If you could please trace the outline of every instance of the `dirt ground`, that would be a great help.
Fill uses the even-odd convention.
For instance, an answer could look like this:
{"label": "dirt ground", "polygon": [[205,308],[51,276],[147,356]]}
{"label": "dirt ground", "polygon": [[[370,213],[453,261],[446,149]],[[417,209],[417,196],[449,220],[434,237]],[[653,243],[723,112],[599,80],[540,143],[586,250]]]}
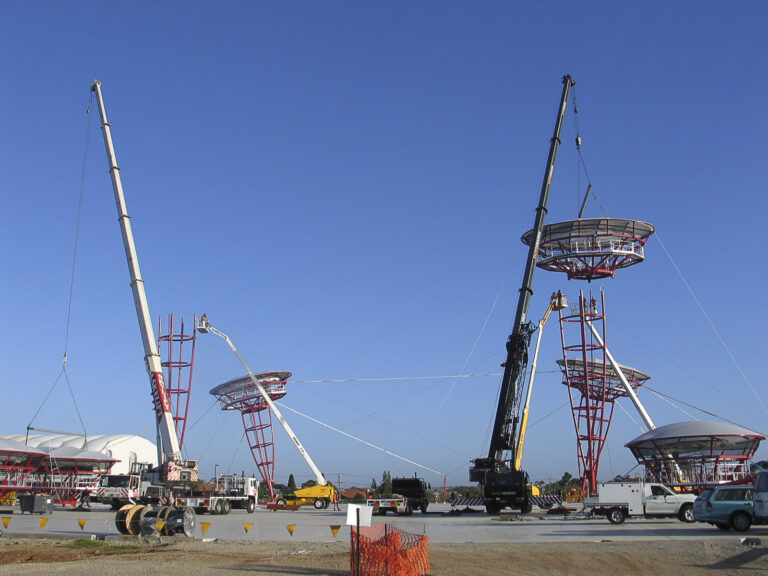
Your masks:
{"label": "dirt ground", "polygon": [[[81,576],[85,574],[102,574],[134,576],[181,573],[187,576],[197,576],[241,574],[295,576],[318,575],[339,576],[350,574],[349,543],[340,541],[328,543],[213,541],[170,539],[152,543],[101,542],[93,546],[77,547],[72,539],[48,539],[6,536],[0,539],[0,575],[54,575]],[[593,576],[597,574],[698,576],[710,571],[720,574],[768,574],[768,548],[760,546],[723,545],[697,541],[664,541],[639,543],[617,542],[516,544],[489,543],[429,544],[431,574],[446,576],[472,576],[501,574],[538,576],[543,575]]]}

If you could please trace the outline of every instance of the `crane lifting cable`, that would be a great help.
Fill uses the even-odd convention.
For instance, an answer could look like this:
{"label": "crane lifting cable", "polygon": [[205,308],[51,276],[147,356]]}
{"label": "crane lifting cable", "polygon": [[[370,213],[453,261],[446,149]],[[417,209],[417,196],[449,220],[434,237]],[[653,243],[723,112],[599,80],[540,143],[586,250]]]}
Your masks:
{"label": "crane lifting cable", "polygon": [[573,115],[576,134],[575,141],[577,153],[579,161],[579,166],[577,169],[577,189],[581,190],[581,171],[583,170],[588,186],[580,205],[578,216],[580,220],[583,216],[587,202],[590,196],[594,199],[604,216],[608,217],[605,211],[594,192],[591,180],[583,156],[581,148],[583,141],[580,133],[579,120],[579,113],[576,98],[576,90],[574,85],[573,89],[572,98],[574,113]]}
{"label": "crane lifting cable", "polygon": [[62,366],[61,370],[38,409],[33,416],[27,426],[27,439],[31,430],[36,430],[32,425],[52,394],[63,375],[85,438],[85,445],[87,449],[87,434],[83,419],[78,407],[67,372],[68,349],[76,269],[83,198],[87,171],[87,161],[91,127],[91,107],[93,98],[91,94],[86,112],[87,118],[81,172],[76,219],[72,262],[71,270],[64,343],[64,350],[62,358]]}

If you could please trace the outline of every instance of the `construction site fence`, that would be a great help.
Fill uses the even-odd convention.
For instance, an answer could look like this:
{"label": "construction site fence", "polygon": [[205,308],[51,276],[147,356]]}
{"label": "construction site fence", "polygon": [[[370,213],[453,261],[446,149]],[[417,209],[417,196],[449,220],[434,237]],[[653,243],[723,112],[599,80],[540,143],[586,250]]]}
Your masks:
{"label": "construction site fence", "polygon": [[428,536],[413,534],[388,524],[382,524],[368,527],[351,528],[350,563],[352,576],[424,576],[430,574],[430,565],[428,551]]}

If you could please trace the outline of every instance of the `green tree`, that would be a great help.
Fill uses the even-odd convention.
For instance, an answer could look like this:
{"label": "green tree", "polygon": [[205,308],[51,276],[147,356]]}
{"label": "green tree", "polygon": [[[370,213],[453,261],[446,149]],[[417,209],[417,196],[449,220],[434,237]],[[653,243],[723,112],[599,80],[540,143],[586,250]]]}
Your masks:
{"label": "green tree", "polygon": [[297,488],[296,482],[293,474],[289,474],[288,484],[288,488],[295,491]]}
{"label": "green tree", "polygon": [[536,483],[542,490],[542,494],[564,496],[572,489],[580,489],[580,478],[574,477],[569,473],[565,472],[560,480],[553,482],[547,482],[541,481]]}
{"label": "green tree", "polygon": [[392,486],[391,475],[389,471],[384,471],[382,475],[382,479],[380,484],[378,488],[378,492],[380,496],[390,496],[392,493]]}

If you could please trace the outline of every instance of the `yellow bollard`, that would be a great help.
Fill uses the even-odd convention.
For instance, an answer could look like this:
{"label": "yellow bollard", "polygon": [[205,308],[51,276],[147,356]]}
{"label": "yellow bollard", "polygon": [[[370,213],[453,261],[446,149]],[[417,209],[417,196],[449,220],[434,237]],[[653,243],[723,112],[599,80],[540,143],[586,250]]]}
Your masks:
{"label": "yellow bollard", "polygon": [[292,525],[287,525],[286,527],[289,532],[291,536],[293,536],[296,525],[294,524],[290,524]]}
{"label": "yellow bollard", "polygon": [[39,522],[41,531],[42,530],[44,530],[49,520],[48,518],[40,518]]}
{"label": "yellow bollard", "polygon": [[336,539],[339,531],[340,529],[340,525],[331,525],[330,528],[332,532],[334,539]]}
{"label": "yellow bollard", "polygon": [[202,534],[204,537],[209,528],[211,524],[210,522],[201,522],[200,524],[202,532]]}
{"label": "yellow bollard", "polygon": [[158,533],[162,534],[163,528],[165,527],[166,523],[166,521],[156,521],[155,523]]}
{"label": "yellow bollard", "polygon": [[243,524],[243,526],[245,533],[248,533],[250,529],[253,525],[253,523],[245,523],[247,524]]}
{"label": "yellow bollard", "polygon": [[81,529],[82,532],[87,522],[87,519],[78,519],[77,522]]}
{"label": "yellow bollard", "polygon": [[11,519],[11,517],[2,517],[2,524],[5,529],[7,529],[10,523]]}

